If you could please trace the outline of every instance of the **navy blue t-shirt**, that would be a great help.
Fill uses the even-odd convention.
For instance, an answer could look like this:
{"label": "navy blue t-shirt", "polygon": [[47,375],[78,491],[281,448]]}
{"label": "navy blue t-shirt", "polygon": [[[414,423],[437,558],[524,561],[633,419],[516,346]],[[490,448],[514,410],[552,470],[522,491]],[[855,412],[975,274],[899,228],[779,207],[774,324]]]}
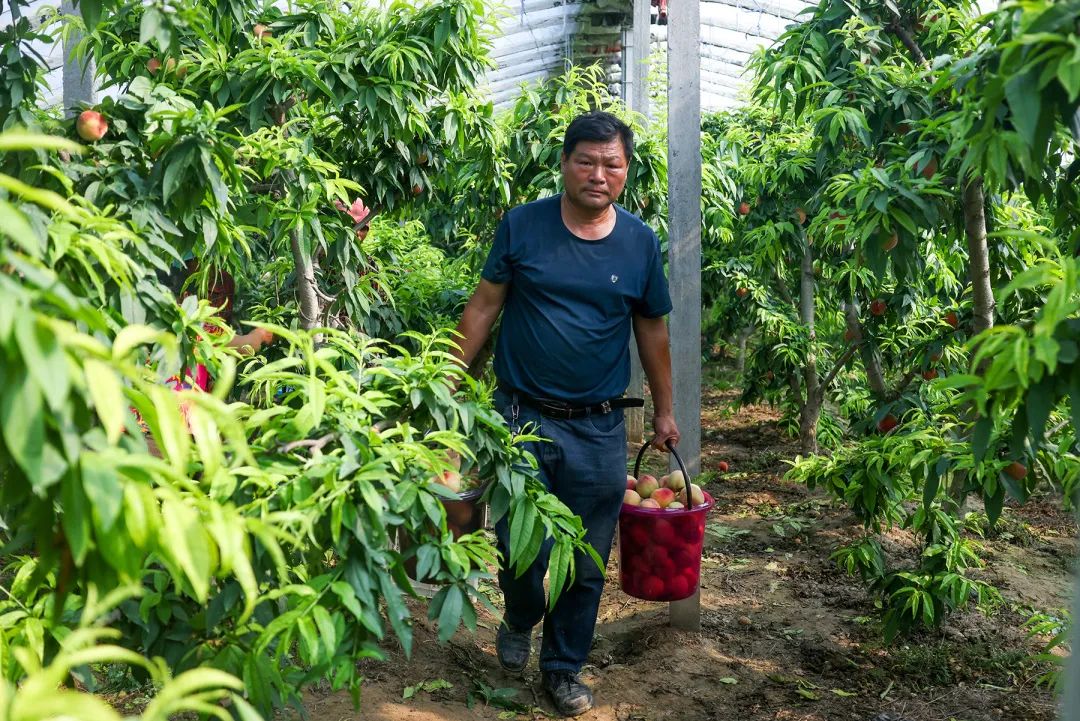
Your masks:
{"label": "navy blue t-shirt", "polygon": [[672,308],[657,235],[645,223],[617,205],[614,230],[601,240],[584,240],[572,234],[562,220],[559,194],[514,208],[508,212],[500,224],[481,277],[495,284],[509,284],[495,356],[495,371],[500,383],[531,396],[563,400],[572,404],[592,404],[623,395],[629,382],[630,368],[629,344],[633,313],[652,319],[669,313]]}

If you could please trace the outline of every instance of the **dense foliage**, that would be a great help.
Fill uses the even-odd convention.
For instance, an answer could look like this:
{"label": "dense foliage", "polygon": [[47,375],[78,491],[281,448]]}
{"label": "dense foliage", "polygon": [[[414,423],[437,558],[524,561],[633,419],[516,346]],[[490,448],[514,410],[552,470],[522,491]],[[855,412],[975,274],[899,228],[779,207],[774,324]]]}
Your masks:
{"label": "dense foliage", "polygon": [[[626,118],[639,132],[624,205],[658,229],[666,243],[666,135],[612,99],[597,66],[528,89],[501,115],[476,88],[489,59],[488,8],[481,0],[394,1],[379,9],[308,0],[285,10],[244,0],[82,1],[82,18],[16,19],[0,35],[0,437],[0,717],[29,718],[58,708],[85,720],[115,715],[89,695],[54,689],[72,678],[94,691],[104,663],[161,686],[145,718],[164,719],[184,711],[248,719],[299,701],[304,685],[320,680],[360,693],[357,659],[380,656],[385,642],[410,648],[414,595],[406,567],[441,585],[426,609],[443,639],[476,623],[477,582],[496,561],[487,535],[454,536],[440,500],[454,495],[434,479],[456,467],[484,491],[493,520],[508,515],[515,539],[510,564],[523,569],[547,538],[557,545],[551,592],[558,595],[579,563],[595,562],[578,521],[536,481],[534,465],[491,407],[482,361],[467,376],[451,361],[449,332],[471,288],[488,239],[506,208],[559,191],[558,161],[564,127],[579,111],[603,106]],[[823,0],[754,62],[750,103],[704,121],[703,212],[705,332],[718,351],[732,339],[746,343],[744,399],[777,403],[804,448],[789,477],[825,489],[854,512],[867,533],[833,557],[879,596],[886,636],[942,623],[950,611],[997,597],[969,571],[980,565],[979,545],[961,521],[968,504],[981,504],[990,520],[1050,485],[1070,503],[1080,482],[1080,284],[1076,147],[1080,2],[1010,2],[981,18],[970,2]],[[106,95],[89,125],[39,106],[44,69],[27,42],[77,30]],[[922,542],[910,558],[888,557],[879,537],[891,527],[909,527]],[[253,356],[228,346],[255,326],[277,339]],[[175,379],[201,364],[214,381],[211,392],[174,388]],[[207,303],[224,270],[236,281],[236,296],[225,310]],[[366,232],[349,216],[359,198],[378,213]],[[1063,620],[1038,615],[1031,625],[1063,639]]]}
{"label": "dense foliage", "polygon": [[[963,533],[961,518],[968,494],[979,496],[992,523],[1001,513],[1007,496],[1022,504],[1043,483],[1058,487],[1069,502],[1080,478],[1074,421],[1080,395],[1075,373],[1078,294],[1075,278],[1075,114],[1080,93],[1073,78],[1076,3],[1009,3],[980,18],[973,4],[930,0],[872,3],[823,0],[754,62],[753,101],[744,109],[706,119],[706,149],[730,187],[730,200],[716,215],[721,231],[705,235],[710,328],[716,338],[750,337],[743,397],[781,404],[808,457],[797,461],[789,476],[829,490],[865,524],[869,535],[834,556],[880,595],[887,637],[921,625],[939,625],[949,610],[996,597],[994,590],[968,576],[967,569],[980,565],[977,542]],[[924,541],[916,559],[887,558],[876,535],[893,526],[909,527]]]}
{"label": "dense foliage", "polygon": [[[37,104],[44,69],[25,44],[37,31],[23,18],[0,37],[4,56],[19,59],[5,69],[0,110],[0,315],[0,539],[0,577],[8,593],[0,602],[0,670],[6,685],[0,688],[0,718],[40,715],[62,701],[73,718],[105,718],[101,703],[75,693],[47,699],[41,691],[70,676],[94,691],[104,664],[126,666],[134,679],[164,684],[144,717],[163,718],[185,710],[250,719],[299,702],[305,686],[319,680],[360,695],[359,658],[381,657],[390,638],[410,652],[412,615],[421,605],[406,569],[441,586],[425,610],[443,638],[476,625],[477,584],[497,561],[488,534],[454,535],[440,500],[455,494],[434,480],[459,467],[468,484],[482,487],[492,522],[507,515],[515,539],[509,565],[523,570],[550,538],[552,599],[572,580],[576,564],[598,562],[577,519],[537,481],[534,462],[491,407],[489,386],[465,375],[451,358],[449,332],[468,294],[499,209],[557,191],[560,134],[576,111],[613,102],[595,72],[575,73],[534,91],[500,119],[475,88],[488,64],[484,4],[470,0],[438,0],[369,9],[312,1],[287,14],[252,3],[79,3],[87,22],[82,46],[108,95],[87,118],[61,118]],[[660,213],[664,175],[662,138],[642,134],[635,205]],[[253,356],[229,345],[253,326],[273,335],[275,341]],[[235,281],[236,295],[224,309],[209,305],[224,273]],[[197,366],[206,367],[213,389],[173,388]],[[357,197],[379,213],[365,232],[353,225]],[[75,31],[80,20],[68,17],[48,27]],[[537,114],[556,97],[563,110]]]}

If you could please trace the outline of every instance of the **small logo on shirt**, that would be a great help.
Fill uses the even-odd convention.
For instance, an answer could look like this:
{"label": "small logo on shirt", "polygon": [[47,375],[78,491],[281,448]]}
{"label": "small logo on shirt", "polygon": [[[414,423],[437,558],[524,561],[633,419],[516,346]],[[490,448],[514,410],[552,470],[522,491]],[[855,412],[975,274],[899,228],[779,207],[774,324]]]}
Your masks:
{"label": "small logo on shirt", "polygon": [[618,276],[613,274],[612,276],[611,274],[611,281],[613,284],[617,282],[618,280]]}

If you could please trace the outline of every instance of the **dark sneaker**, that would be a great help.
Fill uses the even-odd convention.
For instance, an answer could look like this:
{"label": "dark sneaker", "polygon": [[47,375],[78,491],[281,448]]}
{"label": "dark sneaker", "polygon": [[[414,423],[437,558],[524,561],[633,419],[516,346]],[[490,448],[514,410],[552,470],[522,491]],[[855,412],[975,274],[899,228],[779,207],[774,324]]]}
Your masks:
{"label": "dark sneaker", "polygon": [[498,661],[504,670],[516,673],[522,671],[527,665],[531,651],[531,630],[521,631],[511,629],[504,624],[500,624],[497,632],[496,647]]}
{"label": "dark sneaker", "polygon": [[543,672],[543,687],[551,698],[559,714],[563,716],[577,716],[587,711],[593,707],[594,701],[590,688],[582,682],[577,674],[565,671]]}

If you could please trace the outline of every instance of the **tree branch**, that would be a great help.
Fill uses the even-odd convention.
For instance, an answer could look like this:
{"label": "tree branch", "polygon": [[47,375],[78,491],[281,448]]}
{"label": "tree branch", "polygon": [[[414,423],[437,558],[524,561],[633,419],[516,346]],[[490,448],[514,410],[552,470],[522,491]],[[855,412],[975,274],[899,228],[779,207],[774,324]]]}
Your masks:
{"label": "tree branch", "polygon": [[900,397],[913,380],[917,374],[917,371],[913,370],[909,370],[902,379],[896,388],[887,395],[886,402],[892,402],[900,398]]}
{"label": "tree branch", "polygon": [[313,451],[320,451],[332,440],[337,437],[337,433],[329,433],[317,439],[309,439],[294,441],[281,446],[281,451],[287,453],[300,448],[308,448]]}
{"label": "tree branch", "polygon": [[297,282],[297,291],[301,321],[301,327],[306,330],[311,330],[317,326],[320,313],[319,301],[316,289],[317,285],[310,259],[305,257],[301,246],[298,229],[294,228],[290,232],[290,242],[295,266]]}
{"label": "tree branch", "polygon": [[871,392],[880,399],[887,395],[887,389],[881,364],[881,359],[875,345],[865,339],[859,315],[859,307],[857,302],[853,300],[844,305],[845,322],[848,332],[860,351]]}
{"label": "tree branch", "polygon": [[798,307],[794,300],[781,275],[779,267],[774,267],[774,275],[777,282],[778,291],[785,302],[794,307]]}
{"label": "tree branch", "polygon": [[[262,195],[278,193],[279,191],[279,186],[273,182],[268,182],[266,183],[259,183],[253,184],[248,187],[248,192],[257,195]],[[276,196],[275,199],[279,199]]]}
{"label": "tree branch", "polygon": [[792,395],[796,399],[797,403],[800,407],[805,404],[799,383],[798,375],[794,372],[788,374],[788,381],[791,388]]}
{"label": "tree branch", "polygon": [[900,19],[894,16],[893,20],[885,28],[898,37],[902,43],[912,56],[916,63],[929,69],[930,65],[926,57],[910,32],[900,24]]}
{"label": "tree branch", "polygon": [[819,402],[823,401],[825,393],[840,371],[854,356],[859,349],[860,343],[852,343],[846,350],[837,360],[827,376],[818,387]]}

